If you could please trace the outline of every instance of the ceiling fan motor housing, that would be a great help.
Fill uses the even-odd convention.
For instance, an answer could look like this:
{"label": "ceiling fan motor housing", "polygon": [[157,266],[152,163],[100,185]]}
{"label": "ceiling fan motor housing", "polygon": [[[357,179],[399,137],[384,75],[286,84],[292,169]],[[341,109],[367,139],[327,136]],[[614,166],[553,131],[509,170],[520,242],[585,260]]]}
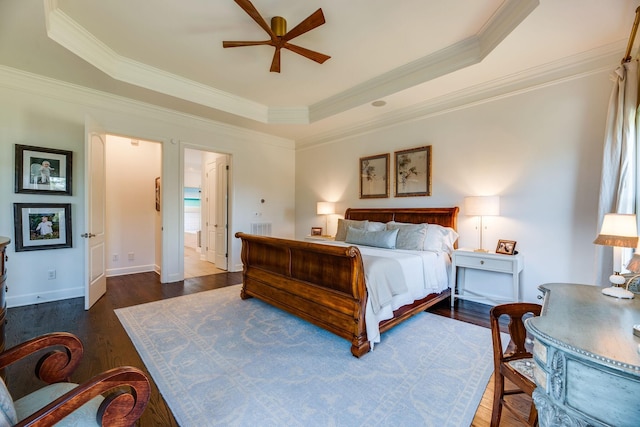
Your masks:
{"label": "ceiling fan motor housing", "polygon": [[275,16],[271,18],[271,28],[273,32],[274,32],[276,36],[281,37],[285,35],[287,31],[287,24],[286,20],[282,17],[278,16]]}

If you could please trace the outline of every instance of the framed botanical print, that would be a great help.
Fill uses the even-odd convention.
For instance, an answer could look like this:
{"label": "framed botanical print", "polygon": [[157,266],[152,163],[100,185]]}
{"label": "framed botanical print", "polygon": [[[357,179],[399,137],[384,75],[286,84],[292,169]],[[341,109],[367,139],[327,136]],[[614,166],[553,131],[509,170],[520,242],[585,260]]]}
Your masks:
{"label": "framed botanical print", "polygon": [[431,146],[424,146],[395,152],[395,197],[424,196],[431,196]]}
{"label": "framed botanical print", "polygon": [[72,195],[72,152],[70,151],[29,146],[15,144],[15,193]]}
{"label": "framed botanical print", "polygon": [[71,213],[71,205],[55,203],[14,203],[15,252],[25,251],[67,248],[72,248]]}
{"label": "framed botanical print", "polygon": [[383,154],[360,158],[359,164],[360,168],[360,199],[373,198],[389,198],[389,170],[390,154]]}

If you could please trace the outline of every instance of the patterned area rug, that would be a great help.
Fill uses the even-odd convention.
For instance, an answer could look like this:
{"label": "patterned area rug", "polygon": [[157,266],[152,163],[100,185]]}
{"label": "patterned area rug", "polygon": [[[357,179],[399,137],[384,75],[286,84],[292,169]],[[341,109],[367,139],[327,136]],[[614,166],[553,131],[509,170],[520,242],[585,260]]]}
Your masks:
{"label": "patterned area rug", "polygon": [[256,299],[240,300],[240,285],[115,310],[180,426],[399,426],[469,426],[492,372],[492,347],[489,329],[422,312],[382,335],[382,341],[375,349],[358,360],[351,355],[349,342]]}

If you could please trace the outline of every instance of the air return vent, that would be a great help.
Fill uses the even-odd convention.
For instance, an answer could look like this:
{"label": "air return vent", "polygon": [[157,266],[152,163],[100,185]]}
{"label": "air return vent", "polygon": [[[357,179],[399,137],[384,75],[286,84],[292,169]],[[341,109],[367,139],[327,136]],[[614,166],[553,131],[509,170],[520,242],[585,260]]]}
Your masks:
{"label": "air return vent", "polygon": [[252,223],[251,226],[251,234],[265,236],[271,236],[272,230],[272,223]]}

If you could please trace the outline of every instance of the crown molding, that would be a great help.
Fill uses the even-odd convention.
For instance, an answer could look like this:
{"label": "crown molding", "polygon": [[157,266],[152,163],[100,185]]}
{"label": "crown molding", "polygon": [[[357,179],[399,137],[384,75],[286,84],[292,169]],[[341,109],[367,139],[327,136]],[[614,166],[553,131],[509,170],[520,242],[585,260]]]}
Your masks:
{"label": "crown molding", "polygon": [[627,41],[619,41],[599,48],[514,74],[439,97],[402,109],[396,110],[377,119],[364,123],[334,129],[328,132],[296,140],[296,149],[300,150],[333,143],[365,134],[454,111],[539,89],[543,87],[581,78],[596,73],[615,70]]}
{"label": "crown molding", "polygon": [[276,107],[260,104],[141,63],[119,55],[68,16],[59,8],[57,0],[44,0],[47,35],[53,40],[115,79],[263,123],[274,124],[308,124],[327,118],[372,101],[406,89],[479,62],[489,53],[539,5],[539,0],[506,0],[477,34],[415,61],[395,69],[307,107]]}
{"label": "crown molding", "polygon": [[426,82],[446,74],[480,62],[539,5],[539,0],[506,0],[476,35],[463,40],[434,53],[388,72],[310,106],[310,123],[314,122],[343,112],[356,107]]}
{"label": "crown molding", "polygon": [[187,127],[243,140],[262,143],[273,146],[288,149],[295,149],[295,144],[293,140],[256,131],[189,114],[120,96],[100,91],[2,65],[0,65],[0,87],[25,93],[57,100],[83,106],[89,109],[101,110],[124,115],[138,117],[154,121],[161,121],[183,127]]}
{"label": "crown molding", "polygon": [[268,107],[263,105],[147,65],[119,55],[67,15],[59,8],[57,0],[45,0],[45,15],[47,34],[51,39],[105,73],[114,79],[165,94],[183,99],[263,123],[267,123],[268,115]]}

